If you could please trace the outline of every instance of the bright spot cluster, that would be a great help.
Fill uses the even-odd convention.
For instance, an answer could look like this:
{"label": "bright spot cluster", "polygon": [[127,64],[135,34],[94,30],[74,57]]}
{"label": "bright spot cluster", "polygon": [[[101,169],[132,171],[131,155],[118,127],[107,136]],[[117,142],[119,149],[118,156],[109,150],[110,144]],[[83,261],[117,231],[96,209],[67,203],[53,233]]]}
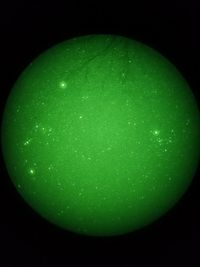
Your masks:
{"label": "bright spot cluster", "polygon": [[192,95],[186,82],[169,62],[156,52],[143,45],[125,38],[113,36],[94,36],[74,39],[49,50],[49,56],[54,55],[54,63],[49,63],[47,55],[33,62],[31,71],[24,71],[20,82],[15,85],[8,101],[4,117],[3,132],[4,156],[12,179],[21,194],[26,194],[26,199],[32,207],[52,222],[62,227],[75,232],[94,235],[113,235],[127,232],[140,228],[158,218],[176,202],[187,188],[191,180],[191,176],[197,164],[199,139],[199,113]]}

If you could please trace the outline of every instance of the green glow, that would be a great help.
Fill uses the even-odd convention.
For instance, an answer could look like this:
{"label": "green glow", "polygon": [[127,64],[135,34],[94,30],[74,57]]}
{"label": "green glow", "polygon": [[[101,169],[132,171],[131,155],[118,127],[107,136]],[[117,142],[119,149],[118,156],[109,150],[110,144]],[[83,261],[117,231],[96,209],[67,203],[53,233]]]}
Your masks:
{"label": "green glow", "polygon": [[138,42],[117,36],[103,35],[97,35],[77,38],[62,43],[48,50],[31,63],[19,78],[9,96],[4,115],[2,130],[3,153],[9,174],[18,191],[34,210],[53,223],[68,230],[89,235],[112,235],[121,234],[138,229],[152,222],[161,216],[177,202],[189,186],[198,163],[200,139],[199,112],[193,96],[186,82],[172,64],[152,49]]}

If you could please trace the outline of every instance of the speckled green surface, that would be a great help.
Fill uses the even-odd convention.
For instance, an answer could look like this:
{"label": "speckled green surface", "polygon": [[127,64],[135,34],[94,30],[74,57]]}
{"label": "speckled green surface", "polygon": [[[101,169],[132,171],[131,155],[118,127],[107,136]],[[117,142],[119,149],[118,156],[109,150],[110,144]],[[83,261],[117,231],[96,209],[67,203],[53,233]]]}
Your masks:
{"label": "speckled green surface", "polygon": [[143,44],[119,36],[101,35],[80,37],[62,43],[45,52],[29,65],[17,81],[9,97],[3,118],[2,133],[3,152],[9,174],[18,191],[29,204],[46,219],[66,229],[80,233],[92,235],[111,235],[122,234],[142,227],[152,222],[166,212],[184,193],[191,181],[198,163],[200,139],[199,112],[193,96],[186,82],[172,65],[158,53]]}

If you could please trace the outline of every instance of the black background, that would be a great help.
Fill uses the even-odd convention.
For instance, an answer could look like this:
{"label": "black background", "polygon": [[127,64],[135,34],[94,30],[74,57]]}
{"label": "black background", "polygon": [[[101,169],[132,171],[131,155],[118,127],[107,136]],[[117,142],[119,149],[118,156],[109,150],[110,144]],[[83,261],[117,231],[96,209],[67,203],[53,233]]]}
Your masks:
{"label": "black background", "polygon": [[[90,4],[82,0],[82,4],[76,1],[71,4],[69,0],[64,2],[11,1],[1,2],[0,11],[0,53],[1,70],[0,74],[1,110],[2,114],[7,96],[17,78],[22,71],[37,55],[58,42],[77,36],[87,34],[102,33],[117,34],[133,38],[146,43],[159,51],[171,60],[179,69],[188,81],[199,104],[200,73],[200,55],[199,51],[200,45],[199,31],[200,21],[200,9],[195,1],[143,1],[137,2],[133,0],[130,4],[120,1],[110,2],[94,1]],[[10,181],[1,156],[0,203],[1,207],[0,218],[0,266],[135,266],[200,266],[199,251],[200,232],[199,227],[199,205],[200,201],[199,192],[199,171],[198,169],[194,180],[184,197],[167,215],[148,227],[134,233],[118,237],[100,238],[79,236],[57,228],[41,218],[28,207],[17,193]]]}

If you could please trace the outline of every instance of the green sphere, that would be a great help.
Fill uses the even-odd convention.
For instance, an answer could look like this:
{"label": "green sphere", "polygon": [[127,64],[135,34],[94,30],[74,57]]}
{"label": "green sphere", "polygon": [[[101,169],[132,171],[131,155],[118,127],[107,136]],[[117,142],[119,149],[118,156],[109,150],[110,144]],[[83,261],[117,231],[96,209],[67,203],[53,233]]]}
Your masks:
{"label": "green sphere", "polygon": [[72,232],[97,236],[107,236],[127,233],[143,227],[154,221],[167,212],[181,197],[190,185],[199,161],[200,133],[200,117],[197,105],[188,84],[174,66],[160,54],[144,44],[120,36],[104,35],[90,35],[76,38],[63,42],[51,48],[42,54],[27,67],[15,84],[9,96],[5,109],[2,126],[2,143],[3,153],[8,172],[19,193],[32,208],[49,221]]}

